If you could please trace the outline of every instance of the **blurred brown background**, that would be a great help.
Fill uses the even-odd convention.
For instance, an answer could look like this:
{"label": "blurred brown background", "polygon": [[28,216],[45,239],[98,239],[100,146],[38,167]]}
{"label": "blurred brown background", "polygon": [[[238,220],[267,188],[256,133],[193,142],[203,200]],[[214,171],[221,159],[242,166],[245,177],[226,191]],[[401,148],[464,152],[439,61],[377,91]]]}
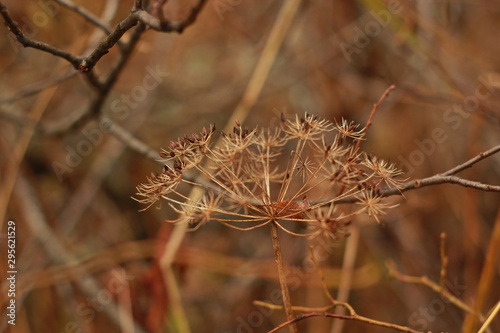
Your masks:
{"label": "blurred brown background", "polygon": [[[76,71],[62,60],[41,51],[22,47],[4,27],[0,32],[0,134],[3,222],[1,233],[2,318],[8,300],[5,276],[7,220],[16,222],[17,308],[16,327],[0,322],[2,332],[186,332],[186,322],[191,332],[267,332],[284,321],[284,315],[254,306],[252,300],[271,300],[278,286],[269,231],[238,232],[213,223],[185,236],[174,262],[175,287],[165,285],[157,262],[173,229],[165,220],[177,217],[166,205],[140,212],[143,207],[132,199],[136,186],[162,167],[132,150],[92,120],[85,126],[60,135],[45,135],[35,130],[25,151],[19,148],[36,112],[43,112],[39,124],[46,125],[83,113],[93,93],[80,72],[38,93],[16,98],[43,83]],[[277,125],[280,113],[312,113],[331,120],[345,118],[364,125],[373,105],[391,83],[397,87],[380,106],[362,149],[397,163],[411,179],[440,173],[499,143],[500,102],[500,3],[496,1],[341,0],[337,1],[301,1],[275,57],[263,87],[243,124],[262,127]],[[196,132],[214,122],[222,129],[244,95],[284,1],[211,0],[204,6],[195,23],[181,34],[146,32],[104,104],[102,112],[156,150],[182,135]],[[460,332],[467,314],[428,288],[404,283],[388,277],[384,262],[389,258],[407,275],[425,275],[438,282],[440,271],[440,233],[447,234],[446,249],[449,260],[446,278],[448,290],[473,307],[495,220],[499,223],[499,194],[467,189],[456,185],[440,185],[407,192],[404,198],[392,198],[401,205],[389,211],[381,226],[368,219],[353,220],[356,253],[349,302],[360,315],[425,331]],[[87,54],[97,30],[90,22],[52,0],[3,1],[28,37],[80,54]],[[284,258],[294,269],[290,274],[293,304],[314,307],[328,305],[316,271],[303,268],[309,254],[306,241],[283,236]],[[342,241],[321,264],[334,297],[337,292],[347,243]],[[500,185],[500,156],[493,156],[461,174],[464,178]],[[113,26],[127,16],[134,1],[74,1],[98,16],[115,7]],[[498,258],[493,259],[494,272],[482,310],[484,314],[500,299]],[[299,332],[334,332],[333,319],[315,318],[299,322]],[[171,1],[165,7],[165,17],[181,21],[196,2]],[[387,332],[391,330],[346,320],[343,332]],[[117,45],[97,64],[96,73],[107,73],[117,54]],[[178,309],[171,300],[179,296],[184,308]],[[11,163],[20,150],[23,157],[20,164]],[[4,190],[12,179],[16,179],[12,191]],[[496,319],[492,331],[500,329]]]}

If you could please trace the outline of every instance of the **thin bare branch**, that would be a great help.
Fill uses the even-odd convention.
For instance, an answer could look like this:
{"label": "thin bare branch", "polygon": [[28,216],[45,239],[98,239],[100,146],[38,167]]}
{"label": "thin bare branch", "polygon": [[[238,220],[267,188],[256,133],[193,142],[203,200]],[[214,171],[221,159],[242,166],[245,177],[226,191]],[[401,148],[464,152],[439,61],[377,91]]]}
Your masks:
{"label": "thin bare branch", "polygon": [[16,37],[17,41],[25,47],[29,47],[41,50],[59,57],[64,59],[71,63],[76,69],[81,62],[82,57],[77,56],[65,51],[45,43],[37,41],[27,38],[18,26],[18,25],[12,18],[6,6],[0,1],[0,14],[4,20],[8,30],[12,32]]}
{"label": "thin bare branch", "polygon": [[134,14],[131,14],[121,21],[111,33],[104,39],[100,42],[96,48],[92,51],[90,55],[86,57],[80,62],[77,69],[83,72],[87,72],[91,70],[104,55],[108,53],[111,48],[120,40],[125,33],[133,27],[138,24],[138,21]]}
{"label": "thin bare branch", "polygon": [[446,243],[446,233],[442,232],[440,238],[441,236],[440,251],[441,265],[440,276],[440,280],[439,284],[441,288],[441,290],[445,290],[444,284],[445,282],[448,263],[448,258],[445,251]]}
{"label": "thin bare branch", "polygon": [[90,120],[98,118],[101,113],[104,104],[119,75],[122,71],[127,63],[145,28],[141,22],[133,31],[130,39],[122,49],[119,59],[115,62],[114,66],[109,73],[104,82],[96,81],[92,81],[93,72],[86,72],[87,77],[90,84],[97,88],[97,94],[89,104],[85,112],[84,112],[77,117],[71,116],[67,119],[64,119],[56,124],[41,129],[45,134],[54,135],[73,130],[82,126],[89,122]]}
{"label": "thin bare branch", "polygon": [[279,237],[277,225],[276,221],[272,221],[270,225],[271,225],[271,230],[273,246],[278,273],[281,292],[282,292],[283,301],[287,317],[290,323],[289,325],[289,329],[291,333],[298,333],[297,328],[293,320],[293,312],[286,277],[282,255],[281,247]]}
{"label": "thin bare branch", "polygon": [[364,322],[372,325],[377,326],[389,328],[397,330],[401,332],[418,333],[422,333],[424,332],[414,330],[410,328],[390,323],[380,321],[357,315],[358,314],[350,315],[340,315],[324,312],[322,313],[314,312],[312,313],[300,314],[293,319],[283,323],[277,327],[267,333],[276,332],[281,329],[287,326],[308,318],[315,317],[323,317],[339,319],[348,320],[352,320]]}
{"label": "thin bare branch", "polygon": [[185,28],[194,23],[198,14],[201,10],[206,1],[207,0],[199,0],[199,4],[191,9],[190,14],[183,20],[179,22],[173,22],[167,21],[163,22],[152,16],[144,10],[135,10],[137,3],[137,1],[130,15],[120,22],[117,26],[96,48],[90,55],[82,60],[78,67],[80,71],[85,72],[90,71],[103,56],[108,53],[110,48],[114,46],[129,29],[141,22],[147,27],[157,31],[166,32],[175,32],[182,33]]}
{"label": "thin bare branch", "polygon": [[[424,178],[412,180],[402,184],[400,187],[396,188],[381,189],[379,194],[385,197],[402,194],[404,192],[428,186],[448,183],[490,192],[500,192],[500,185],[496,185],[484,184],[480,182],[468,180],[454,175],[460,171],[470,167],[482,160],[500,151],[500,145],[499,145],[479,154],[473,158],[443,173]],[[359,200],[359,197],[355,196],[350,196],[337,201],[337,203],[348,203]]]}
{"label": "thin bare branch", "polygon": [[111,33],[112,29],[109,25],[91,12],[85,8],[77,5],[70,0],[54,0],[58,3],[73,11],[101,29],[105,32],[109,34]]}
{"label": "thin bare branch", "polygon": [[133,12],[133,16],[140,21],[150,28],[157,31],[164,32],[173,32],[182,33],[184,29],[194,23],[199,13],[207,1],[205,0],[199,0],[197,5],[191,9],[189,14],[184,20],[177,22],[173,22],[166,20],[162,20],[162,14],[159,19],[155,17],[143,10],[140,10]]}
{"label": "thin bare branch", "polygon": [[484,159],[500,151],[500,145],[498,145],[488,150],[477,155],[473,158],[469,160],[464,163],[457,166],[443,173],[443,175],[453,175],[463,170],[471,167],[475,164]]}
{"label": "thin bare branch", "polygon": [[474,309],[453,295],[452,293],[447,290],[442,288],[439,284],[433,281],[426,276],[410,276],[402,273],[397,270],[394,263],[390,260],[386,262],[386,266],[389,272],[387,273],[391,276],[403,282],[425,285],[437,293],[440,293],[442,297],[446,298],[450,302],[456,306],[464,311],[478,316],[483,322],[484,318],[482,314],[474,312]]}
{"label": "thin bare branch", "polygon": [[83,72],[89,72],[96,64],[115,44],[120,42],[120,40],[125,33],[140,22],[154,30],[164,32],[176,32],[181,33],[187,27],[195,22],[196,18],[206,2],[206,0],[199,0],[198,4],[192,8],[188,16],[183,20],[178,22],[162,21],[152,16],[143,9],[142,1],[135,1],[134,6],[131,13],[112,30],[105,24],[92,14],[83,8],[75,5],[70,0],[58,0],[58,2],[81,15],[102,29],[109,33],[87,57],[80,57],[42,42],[35,41],[26,37],[11,16],[6,6],[0,1],[0,13],[4,19],[7,28],[15,35],[17,40],[25,47],[32,47],[49,53],[67,60],[76,68]]}
{"label": "thin bare branch", "polygon": [[163,165],[164,163],[159,162],[160,157],[157,151],[154,150],[149,146],[135,137],[134,135],[116,123],[111,120],[106,118],[107,119],[101,120],[102,126],[106,126],[106,129],[110,132],[121,141],[127,145],[127,147],[151,160],[159,163]]}
{"label": "thin bare branch", "polygon": [[43,90],[60,83],[76,75],[78,73],[74,71],[68,71],[68,72],[58,77],[40,82],[35,83],[21,90],[16,94],[6,99],[0,100],[0,104],[7,104],[12,103],[23,98],[31,96],[36,94]]}
{"label": "thin bare branch", "polygon": [[361,135],[358,139],[356,145],[356,149],[358,149],[362,140],[363,139],[372,123],[372,120],[375,114],[383,100],[388,96],[390,92],[396,88],[395,85],[392,85],[386,89],[380,98],[377,103],[374,104],[366,124],[363,130]]}

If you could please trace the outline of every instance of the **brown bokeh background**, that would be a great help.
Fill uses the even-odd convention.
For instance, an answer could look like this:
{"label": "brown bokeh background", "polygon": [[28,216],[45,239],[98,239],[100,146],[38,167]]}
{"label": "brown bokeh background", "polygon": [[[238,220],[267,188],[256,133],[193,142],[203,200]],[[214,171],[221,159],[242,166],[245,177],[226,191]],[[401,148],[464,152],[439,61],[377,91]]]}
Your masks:
{"label": "brown bokeh background", "polygon": [[[51,54],[20,46],[4,27],[0,32],[0,164],[2,187],[15,177],[14,188],[0,199],[5,211],[1,233],[2,318],[8,300],[5,276],[7,220],[16,221],[17,311],[15,328],[0,320],[2,332],[187,332],[183,324],[188,323],[191,332],[268,332],[286,319],[280,311],[270,312],[252,305],[253,300],[272,300],[278,285],[269,230],[238,232],[213,223],[185,236],[173,264],[175,286],[167,286],[157,260],[172,235],[172,225],[164,221],[177,218],[167,205],[141,212],[142,206],[132,199],[136,187],[152,172],[162,171],[158,164],[126,146],[94,121],[60,135],[47,135],[35,130],[20,164],[13,162],[34,114],[42,107],[39,127],[81,114],[94,93],[79,73],[48,89],[14,100],[10,99],[75,69]],[[362,149],[399,165],[412,180],[443,172],[498,144],[500,139],[500,39],[500,5],[497,1],[342,0],[336,1],[301,1],[274,59],[261,91],[243,123],[249,127],[275,127],[281,114],[312,113],[333,121],[344,118],[364,125],[374,104],[391,84],[396,86],[377,111]],[[400,205],[387,213],[380,225],[368,218],[354,219],[351,239],[334,244],[329,257],[321,262],[332,294],[336,297],[341,276],[346,271],[346,245],[355,253],[348,301],[360,315],[425,331],[461,332],[467,314],[430,288],[402,282],[388,276],[385,261],[392,260],[401,272],[440,281],[440,234],[446,233],[446,252],[449,258],[445,286],[467,305],[474,306],[482,282],[487,291],[481,310],[485,314],[498,302],[499,260],[485,261],[486,252],[500,241],[491,237],[494,225],[499,223],[500,195],[447,184],[414,190],[392,200]],[[221,130],[241,102],[284,2],[229,0],[210,0],[193,24],[181,34],[146,32],[107,99],[101,112],[157,151],[172,140],[215,122]],[[29,37],[84,55],[98,29],[75,13],[50,0],[4,2]],[[293,305],[316,307],[328,305],[316,271],[304,267],[309,254],[307,241],[283,235],[284,259],[289,265]],[[460,174],[464,178],[500,185],[500,156],[492,156]],[[299,332],[339,332],[331,318],[313,318],[299,322]],[[196,2],[169,1],[164,14],[171,20],[181,20]],[[387,332],[391,330],[353,321],[344,321],[343,332]],[[75,2],[99,16],[113,1]],[[117,46],[97,64],[96,73],[106,73],[117,56]],[[113,25],[128,15],[133,1],[118,1]],[[480,280],[484,265],[494,269],[491,282]],[[160,72],[155,88],[149,76]],[[492,323],[492,332],[499,329],[498,319]],[[84,156],[74,152],[86,148]]]}

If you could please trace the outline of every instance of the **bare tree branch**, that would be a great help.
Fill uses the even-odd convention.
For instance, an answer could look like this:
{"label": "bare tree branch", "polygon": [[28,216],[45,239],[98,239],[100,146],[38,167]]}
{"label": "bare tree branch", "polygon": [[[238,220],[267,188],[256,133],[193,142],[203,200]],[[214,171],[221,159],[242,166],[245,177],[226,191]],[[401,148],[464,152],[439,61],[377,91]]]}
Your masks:
{"label": "bare tree branch", "polygon": [[175,32],[182,33],[185,28],[194,23],[198,14],[201,10],[206,1],[207,0],[199,0],[199,2],[196,6],[192,8],[190,14],[183,20],[179,22],[162,21],[152,16],[144,10],[132,10],[131,14],[117,25],[117,26],[97,47],[88,57],[84,58],[78,68],[81,71],[85,72],[90,71],[103,56],[108,53],[110,48],[119,41],[123,34],[139,22],[141,22],[147,27],[157,31],[166,32]]}
{"label": "bare tree branch", "polygon": [[70,0],[54,0],[58,3],[73,11],[101,29],[109,35],[113,29],[107,23],[102,21],[101,19],[85,8],[77,5]]}
{"label": "bare tree branch", "polygon": [[69,62],[77,69],[82,60],[82,58],[57,48],[48,44],[30,39],[24,36],[24,34],[18,26],[16,22],[12,19],[8,10],[6,6],[0,1],[0,15],[2,15],[8,30],[12,32],[16,37],[17,41],[25,47],[29,47],[41,50],[67,60]]}
{"label": "bare tree branch", "polygon": [[496,185],[483,184],[479,182],[465,179],[453,175],[465,169],[470,167],[489,156],[490,156],[500,151],[500,145],[499,145],[479,154],[473,158],[443,173],[429,177],[415,180],[404,183],[400,189],[396,189],[382,190],[381,192],[384,196],[388,196],[401,193],[410,190],[422,187],[446,183],[456,184],[481,190],[487,191],[500,192],[500,186]]}
{"label": "bare tree branch", "polygon": [[[135,1],[131,13],[123,20],[110,32],[106,38],[102,40],[89,56],[85,57],[77,56],[50,45],[27,38],[19,28],[17,24],[12,18],[6,6],[0,1],[0,13],[4,19],[7,28],[15,35],[17,40],[25,47],[30,47],[35,48],[65,59],[71,63],[74,67],[83,72],[89,72],[97,63],[121,38],[125,33],[140,22],[151,29],[162,32],[173,32],[182,33],[185,28],[195,22],[196,18],[206,2],[206,0],[199,0],[198,4],[191,9],[190,13],[184,20],[177,22],[172,22],[165,20],[161,20],[152,16],[143,9],[142,1]],[[59,2],[92,22],[101,28],[109,30],[100,20],[84,9],[73,4],[67,0],[59,0]]]}
{"label": "bare tree branch", "polygon": [[116,123],[109,119],[102,119],[101,122],[103,126],[106,126],[107,130],[111,133],[118,139],[124,143],[127,147],[151,160],[163,165],[164,163],[159,163],[160,157],[158,152],[137,138],[131,133]]}
{"label": "bare tree branch", "polygon": [[85,57],[78,66],[78,70],[83,72],[87,72],[91,70],[104,55],[108,53],[110,49],[114,46],[127,31],[136,25],[137,25],[138,21],[133,15],[128,15],[124,20],[119,23],[116,27],[106,38],[102,40],[89,56]]}
{"label": "bare tree branch", "polygon": [[[445,172],[428,177],[409,181],[403,184],[398,188],[383,189],[379,192],[382,196],[387,197],[401,194],[407,191],[428,186],[448,183],[451,184],[455,184],[484,191],[495,192],[500,192],[500,185],[496,185],[484,184],[480,182],[468,180],[453,175],[463,170],[472,166],[482,160],[500,151],[500,145],[496,146],[479,154],[473,158]],[[339,203],[348,203],[359,200],[359,198],[355,196],[350,196],[336,202]]]}
{"label": "bare tree branch", "polygon": [[319,313],[315,312],[310,312],[312,313],[300,314],[293,319],[285,322],[281,324],[275,328],[269,331],[268,333],[276,332],[282,328],[305,319],[313,317],[323,317],[339,319],[346,320],[351,320],[363,322],[376,326],[384,327],[393,329],[401,332],[416,333],[422,333],[424,332],[414,330],[410,328],[390,323],[384,322],[361,316],[356,314],[352,315],[342,315],[334,314],[326,312]]}
{"label": "bare tree branch", "polygon": [[58,84],[76,75],[78,73],[74,71],[68,71],[68,72],[58,77],[48,80],[43,80],[45,81],[35,83],[21,90],[16,94],[6,99],[0,100],[0,104],[7,104],[12,103],[23,98],[31,96],[36,94],[45,89]]}
{"label": "bare tree branch", "polygon": [[[95,82],[91,83],[93,86],[98,87],[97,94],[90,103],[86,111],[77,118],[72,117],[69,119],[65,119],[54,126],[42,128],[46,134],[59,134],[64,132],[73,130],[82,126],[92,119],[96,118],[101,114],[102,108],[111,90],[123,69],[127,63],[136,45],[145,29],[144,25],[141,22],[134,30],[129,41],[127,43],[123,48],[120,58],[117,60],[104,82]],[[90,74],[93,72],[88,72],[85,74]]]}
{"label": "bare tree branch", "polygon": [[464,163],[457,166],[443,173],[443,175],[453,175],[463,170],[471,167],[478,162],[500,151],[500,145],[498,145],[486,151],[479,154],[473,158],[469,160]]}
{"label": "bare tree branch", "polygon": [[[142,22],[150,28],[157,31],[166,32],[173,32],[182,33],[184,29],[194,23],[199,13],[202,9],[206,2],[206,0],[199,0],[197,5],[190,10],[190,14],[183,20],[178,22],[172,22],[163,19],[162,13],[159,18],[154,17],[147,12],[143,10],[137,11],[133,14]],[[161,12],[161,7],[164,3],[160,1],[159,5],[158,12]]]}
{"label": "bare tree branch", "polygon": [[386,89],[383,94],[379,99],[378,102],[373,105],[372,110],[370,114],[366,124],[362,132],[362,134],[358,139],[356,145],[356,149],[358,149],[361,143],[362,139],[363,139],[372,123],[372,120],[375,114],[383,100],[388,96],[390,92],[396,88],[396,85],[392,85]]}

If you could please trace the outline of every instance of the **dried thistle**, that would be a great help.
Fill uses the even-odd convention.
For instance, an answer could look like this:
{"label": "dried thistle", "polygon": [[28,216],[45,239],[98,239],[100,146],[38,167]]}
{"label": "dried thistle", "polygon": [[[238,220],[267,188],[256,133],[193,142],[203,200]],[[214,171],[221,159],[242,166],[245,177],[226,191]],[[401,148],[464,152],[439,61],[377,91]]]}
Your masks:
{"label": "dried thistle", "polygon": [[[402,182],[398,178],[401,173],[394,165],[361,152],[356,144],[363,136],[357,125],[344,121],[339,125],[306,113],[303,117],[296,116],[291,120],[282,116],[281,127],[273,130],[265,129],[247,129],[237,121],[232,133],[222,133],[222,145],[212,148],[211,140],[215,130],[214,124],[198,133],[171,141],[169,147],[161,151],[160,155],[166,163],[162,173],[148,178],[148,182],[137,187],[137,200],[150,206],[161,199],[166,200],[175,212],[180,213],[180,218],[170,222],[186,222],[193,230],[211,221],[215,221],[239,230],[249,230],[273,223],[288,233],[299,236],[323,236],[334,241],[346,235],[345,228],[353,215],[365,213],[379,222],[386,209],[394,207],[385,203],[378,191],[383,188],[398,188]],[[206,194],[196,203],[177,190],[180,182],[203,188]],[[347,197],[357,198],[355,208],[347,215],[338,211],[336,202]],[[195,171],[209,181],[193,181],[184,176],[187,170]],[[292,224],[303,223],[308,231],[299,235],[291,231]]]}

